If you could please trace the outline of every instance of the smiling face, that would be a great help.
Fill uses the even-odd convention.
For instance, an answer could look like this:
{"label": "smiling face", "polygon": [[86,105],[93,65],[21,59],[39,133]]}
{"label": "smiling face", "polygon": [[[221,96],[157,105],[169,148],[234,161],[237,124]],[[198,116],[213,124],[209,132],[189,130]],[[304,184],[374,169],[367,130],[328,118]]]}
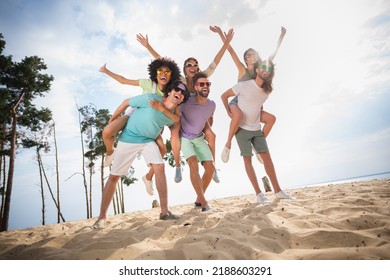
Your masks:
{"label": "smiling face", "polygon": [[253,49],[249,49],[245,51],[244,56],[244,60],[247,67],[251,65],[253,65],[260,59],[258,53]]}
{"label": "smiling face", "polygon": [[169,82],[171,78],[171,70],[167,67],[163,66],[157,69],[157,83],[163,86],[166,86]]}
{"label": "smiling face", "polygon": [[197,94],[202,97],[207,98],[208,98],[210,92],[210,88],[211,84],[207,78],[202,77],[197,80],[194,86],[194,88]]}
{"label": "smiling face", "polygon": [[169,97],[169,101],[173,103],[173,104],[180,105],[184,100],[185,96],[184,92],[186,91],[185,87],[181,84],[179,84],[170,91],[168,95]]}
{"label": "smiling face", "polygon": [[187,77],[191,78],[198,72],[199,72],[198,62],[196,60],[192,59],[187,59],[184,66],[184,73]]}
{"label": "smiling face", "polygon": [[265,81],[268,79],[273,72],[273,66],[269,60],[265,60],[260,63],[256,70],[257,76],[259,78]]}

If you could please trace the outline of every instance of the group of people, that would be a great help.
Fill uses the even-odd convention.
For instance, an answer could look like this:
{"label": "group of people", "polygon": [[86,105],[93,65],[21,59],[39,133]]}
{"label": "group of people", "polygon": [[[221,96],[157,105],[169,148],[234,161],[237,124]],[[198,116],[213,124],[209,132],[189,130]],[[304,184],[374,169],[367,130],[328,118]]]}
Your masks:
{"label": "group of people", "polygon": [[[180,153],[182,153],[189,167],[191,183],[196,194],[195,205],[202,212],[215,211],[205,199],[205,192],[212,180],[218,183],[219,179],[215,164],[215,134],[212,129],[213,119],[216,103],[209,98],[211,83],[209,78],[214,72],[227,49],[238,69],[238,83],[222,94],[221,99],[231,120],[228,138],[221,156],[223,163],[228,161],[233,136],[236,136],[237,141],[248,177],[255,191],[258,203],[265,205],[269,202],[260,189],[252,162],[252,150],[262,163],[274,189],[275,196],[280,199],[293,199],[280,187],[267,145],[266,138],[275,122],[275,116],[263,110],[263,105],[272,90],[272,80],[274,76],[274,65],[273,60],[287,31],[283,27],[274,53],[267,60],[262,60],[254,49],[248,49],[244,54],[244,64],[240,61],[230,43],[234,35],[233,28],[226,33],[216,26],[210,26],[211,31],[218,33],[224,44],[206,70],[200,71],[197,59],[191,57],[185,60],[183,70],[184,76],[181,76],[179,67],[172,59],[160,56],[151,46],[147,36],[137,34],[137,39],[155,58],[148,66],[149,78],[136,80],[129,79],[108,70],[105,64],[99,70],[121,83],[141,87],[144,94],[125,99],[115,111],[102,133],[107,152],[104,165],[112,167],[103,192],[99,217],[91,228],[97,229],[105,227],[107,211],[115,192],[117,183],[121,176],[126,175],[137,155],[141,153],[150,169],[148,173],[142,178],[149,195],[154,195],[153,176],[160,201],[160,220],[180,219],[180,216],[173,214],[168,208],[168,193],[163,158],[167,150],[161,135],[165,126],[169,127],[171,134],[171,144],[176,167],[174,180],[178,183],[182,180],[182,168],[180,164]],[[199,162],[203,166],[204,170],[202,177],[199,172]],[[120,132],[118,143],[114,148],[115,137]],[[228,104],[228,99],[234,96],[233,100]]]}

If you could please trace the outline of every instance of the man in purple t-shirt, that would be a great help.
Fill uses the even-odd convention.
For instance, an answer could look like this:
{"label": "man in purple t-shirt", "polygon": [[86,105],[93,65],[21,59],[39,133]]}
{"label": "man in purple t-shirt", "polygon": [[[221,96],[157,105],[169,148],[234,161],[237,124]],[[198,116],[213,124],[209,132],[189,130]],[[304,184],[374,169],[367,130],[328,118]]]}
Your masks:
{"label": "man in purple t-shirt", "polygon": [[[211,151],[204,137],[203,130],[210,126],[209,121],[212,120],[216,105],[215,102],[208,98],[211,83],[209,82],[206,74],[202,72],[198,72],[193,78],[194,89],[196,94],[190,97],[186,103],[182,104],[179,108],[181,115],[181,128],[180,130],[181,150],[188,164],[190,171],[190,176],[193,187],[197,195],[195,203],[196,207],[201,207],[202,212],[213,210],[208,204],[204,196],[204,193],[209,185],[215,170],[214,161]],[[204,173],[202,177],[200,176],[198,162],[202,164],[204,168]]]}

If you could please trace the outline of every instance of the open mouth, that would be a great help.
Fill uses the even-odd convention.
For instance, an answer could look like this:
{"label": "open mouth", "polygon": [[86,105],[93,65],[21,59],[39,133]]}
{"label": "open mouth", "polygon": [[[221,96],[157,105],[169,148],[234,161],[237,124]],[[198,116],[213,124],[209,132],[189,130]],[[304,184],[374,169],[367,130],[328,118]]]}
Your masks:
{"label": "open mouth", "polygon": [[192,70],[188,70],[188,73],[192,75],[195,75],[197,73],[196,69],[190,69]]}

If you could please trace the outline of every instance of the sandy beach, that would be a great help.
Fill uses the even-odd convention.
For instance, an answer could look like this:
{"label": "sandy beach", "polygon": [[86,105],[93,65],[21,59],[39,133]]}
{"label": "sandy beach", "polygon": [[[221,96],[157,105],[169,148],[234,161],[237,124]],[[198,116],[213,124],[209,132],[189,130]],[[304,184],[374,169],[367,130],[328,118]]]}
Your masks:
{"label": "sandy beach", "polygon": [[390,179],[355,182],[287,190],[296,200],[277,200],[271,192],[265,194],[273,202],[266,206],[255,204],[255,195],[249,195],[212,200],[210,204],[220,211],[215,213],[201,213],[191,205],[179,205],[171,207],[172,212],[182,215],[181,219],[174,221],[162,221],[158,219],[159,208],[113,216],[109,216],[106,228],[99,230],[89,229],[96,219],[90,219],[9,231],[0,233],[0,259],[5,260],[167,260],[292,260],[371,260],[390,259]]}

